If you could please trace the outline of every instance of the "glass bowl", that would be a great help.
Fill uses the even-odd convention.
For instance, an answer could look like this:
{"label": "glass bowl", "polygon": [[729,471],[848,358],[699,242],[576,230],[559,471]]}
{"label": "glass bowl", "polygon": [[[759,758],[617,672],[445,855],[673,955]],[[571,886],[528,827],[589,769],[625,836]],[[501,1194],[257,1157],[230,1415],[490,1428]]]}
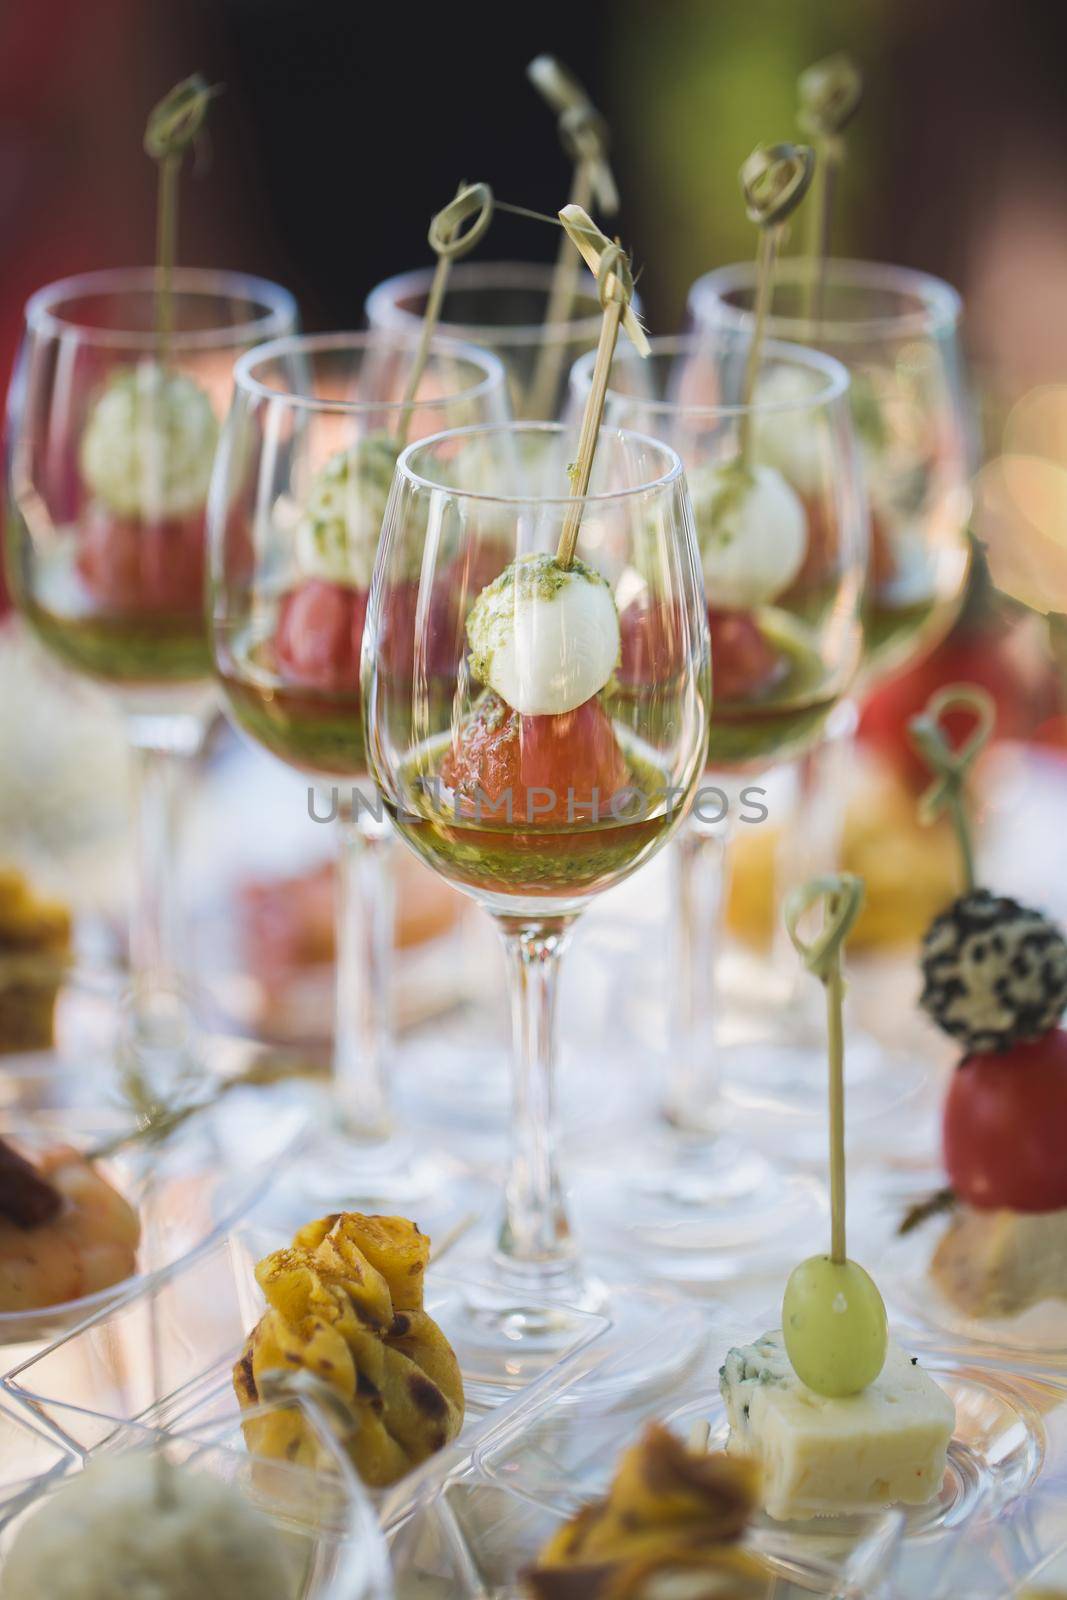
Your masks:
{"label": "glass bowl", "polygon": [[[152,1374],[150,1293],[142,1288],[8,1373],[1,1387],[69,1448],[84,1455],[100,1447],[123,1423],[136,1422],[165,1429],[239,1424],[241,1413],[232,1385],[232,1368],[265,1305],[254,1275],[255,1262],[280,1243],[279,1237],[248,1226],[218,1241],[155,1280],[158,1383]],[[475,1443],[511,1417],[518,1424],[559,1401],[561,1396],[596,1368],[598,1339],[607,1327],[606,1319],[586,1313],[574,1326],[580,1329],[560,1359],[526,1367],[517,1353],[514,1391],[508,1396],[481,1382],[476,1339],[455,1318],[468,1304],[469,1284],[459,1285],[431,1269],[426,1286],[426,1308],[456,1345],[466,1392],[466,1417],[459,1437],[391,1488],[369,1492],[384,1521],[392,1524],[428,1489],[468,1462]],[[531,1314],[547,1314],[550,1309],[531,1301]]]}
{"label": "glass bowl", "polygon": [[[98,1162],[101,1174],[136,1208],[142,1221],[137,1274],[91,1294],[31,1311],[0,1312],[0,1343],[13,1348],[51,1340],[137,1289],[148,1275],[170,1268],[232,1225],[252,1207],[307,1126],[307,1110],[287,1085],[274,1088],[233,1090],[208,1109],[189,1118],[155,1154],[134,1139]],[[100,1110],[64,1104],[61,1083],[47,1087],[46,1074],[36,1081],[43,1092],[56,1095],[60,1106],[5,1106],[0,1113],[0,1135],[30,1157],[55,1145],[68,1145],[83,1153],[102,1147],[133,1126],[129,1112],[117,1108]],[[8,1366],[18,1359],[16,1351],[8,1349]]]}
{"label": "glass bowl", "polygon": [[23,1524],[70,1475],[98,1457],[123,1452],[164,1452],[169,1460],[237,1487],[277,1528],[298,1580],[293,1593],[302,1600],[386,1600],[391,1590],[385,1544],[366,1496],[338,1443],[313,1410],[294,1399],[259,1406],[246,1415],[269,1417],[281,1409],[300,1408],[319,1445],[315,1469],[281,1461],[265,1462],[248,1454],[240,1428],[233,1420],[163,1432],[130,1422],[117,1426],[98,1450],[85,1457],[73,1453],[39,1478],[31,1493],[22,1496],[0,1525],[0,1564]]}
{"label": "glass bowl", "polygon": [[[1022,1518],[1025,1506],[1057,1496],[1067,1507],[1067,1377],[982,1359],[972,1347],[903,1327],[890,1311],[897,1338],[954,1400],[957,1417],[945,1478],[938,1498],[926,1507],[886,1509],[901,1524],[894,1596],[932,1596],[934,1579],[961,1540],[989,1539],[1007,1511]],[[607,1489],[620,1452],[638,1437],[644,1421],[655,1415],[685,1438],[697,1420],[711,1424],[710,1448],[723,1448],[728,1431],[717,1371],[729,1347],[750,1342],[777,1321],[772,1314],[740,1323],[722,1307],[714,1310],[708,1357],[694,1377],[660,1396],[658,1404],[592,1414],[561,1409],[532,1418],[523,1430],[505,1426],[475,1447],[473,1466],[486,1478],[535,1505],[563,1516]],[[846,1572],[882,1514],[876,1513],[782,1524],[760,1513],[751,1524],[750,1544],[783,1580],[818,1587],[828,1571]],[[1038,1571],[1067,1540],[1066,1511],[1058,1524],[1045,1517],[1027,1550],[1028,1565],[1019,1578]],[[958,1600],[970,1590],[949,1591]]]}

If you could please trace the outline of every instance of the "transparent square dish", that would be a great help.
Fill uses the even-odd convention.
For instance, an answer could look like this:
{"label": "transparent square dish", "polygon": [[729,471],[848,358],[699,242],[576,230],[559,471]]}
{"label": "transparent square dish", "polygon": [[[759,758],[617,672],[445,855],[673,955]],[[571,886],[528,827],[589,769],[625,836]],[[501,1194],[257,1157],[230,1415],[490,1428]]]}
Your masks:
{"label": "transparent square dish", "polygon": [[[419,1505],[412,1516],[388,1535],[396,1600],[529,1600],[523,1577],[562,1520],[559,1513],[531,1503],[473,1470],[442,1485],[436,1495]],[[819,1594],[841,1600],[900,1600],[883,1580],[892,1568],[899,1535],[899,1514],[887,1513],[870,1516],[845,1561],[820,1568],[813,1565],[806,1571],[803,1588],[795,1585],[767,1566],[766,1600],[802,1600],[803,1595]]]}
{"label": "transparent square dish", "polygon": [[[247,1336],[264,1310],[264,1299],[253,1274],[256,1261],[280,1241],[249,1226],[208,1247],[156,1281],[156,1366],[153,1370],[149,1293],[137,1291],[6,1375],[2,1386],[12,1400],[28,1408],[36,1421],[81,1455],[101,1446],[121,1423],[135,1421],[163,1428],[239,1423],[241,1415],[231,1375]],[[588,1313],[575,1322],[572,1344],[551,1363],[524,1374],[521,1360],[516,1362],[516,1377],[526,1376],[507,1399],[480,1385],[476,1343],[457,1343],[466,1396],[466,1417],[458,1439],[389,1489],[371,1492],[384,1521],[398,1519],[432,1485],[468,1462],[475,1442],[513,1416],[517,1425],[550,1406],[597,1367],[597,1341],[608,1326],[606,1319]],[[425,1307],[451,1339],[467,1310],[469,1289],[430,1268],[426,1283]],[[530,1301],[530,1313],[549,1316],[552,1308]]]}
{"label": "transparent square dish", "polygon": [[31,1418],[9,1404],[0,1405],[0,1526],[27,1495],[36,1492],[39,1481],[48,1474],[65,1470],[75,1453],[52,1434],[34,1426]]}
{"label": "transparent square dish", "polygon": [[887,1299],[905,1322],[915,1329],[960,1345],[974,1345],[976,1357],[1020,1366],[1028,1371],[1067,1375],[1067,1300],[1050,1298],[1009,1317],[977,1317],[955,1306],[929,1271],[937,1245],[950,1223],[945,1217],[935,1217],[902,1236],[896,1233],[887,1241],[879,1257],[879,1280]]}
{"label": "transparent square dish", "polygon": [[247,1415],[268,1420],[280,1410],[300,1409],[304,1424],[315,1435],[315,1467],[275,1460],[265,1461],[248,1454],[239,1424],[232,1418],[162,1432],[133,1422],[114,1426],[105,1442],[87,1456],[69,1451],[16,1501],[10,1502],[0,1512],[0,1566],[4,1563],[23,1526],[71,1476],[92,1462],[133,1451],[144,1456],[146,1471],[162,1452],[169,1462],[239,1488],[257,1511],[268,1517],[278,1533],[293,1600],[388,1600],[391,1590],[386,1546],[373,1510],[341,1447],[313,1410],[300,1401],[287,1399],[259,1406]]}
{"label": "transparent square dish", "polygon": [[[888,1509],[900,1522],[896,1596],[928,1600],[942,1567],[956,1556],[957,1544],[999,1538],[1003,1518],[1010,1514],[1022,1527],[1028,1506],[1061,1502],[1061,1516],[1036,1518],[1029,1538],[1017,1540],[1016,1584],[1030,1578],[1067,1548],[1067,1377],[982,1359],[973,1346],[903,1327],[891,1318],[898,1341],[948,1393],[957,1409],[946,1474],[938,1497],[926,1507]],[[480,1474],[534,1505],[566,1516],[586,1499],[606,1492],[620,1451],[638,1438],[643,1422],[654,1414],[684,1438],[698,1421],[710,1424],[709,1449],[724,1448],[728,1430],[717,1370],[730,1347],[752,1342],[777,1322],[775,1317],[734,1322],[719,1308],[706,1363],[688,1379],[660,1396],[658,1404],[573,1415],[564,1408],[535,1417],[521,1430],[504,1426],[476,1446],[472,1463]],[[782,1579],[801,1584],[823,1582],[827,1571],[843,1571],[872,1529],[869,1515],[779,1523],[761,1513],[752,1521],[750,1543]]]}
{"label": "transparent square dish", "polygon": [[[136,1289],[148,1275],[170,1268],[234,1225],[257,1203],[283,1158],[303,1136],[309,1122],[305,1104],[285,1084],[265,1090],[235,1090],[184,1123],[157,1153],[132,1140],[95,1164],[104,1178],[137,1210],[142,1228],[135,1275],[94,1293],[27,1311],[0,1311],[0,1345],[12,1347],[0,1353],[0,1362],[8,1368],[34,1348],[60,1335]],[[84,1154],[105,1146],[131,1127],[131,1113],[120,1109],[91,1109],[62,1104],[58,1107],[13,1105],[0,1110],[0,1135],[29,1157],[62,1144]],[[24,1273],[35,1230],[29,1229],[19,1239],[20,1272]],[[48,1280],[42,1260],[42,1284]]]}

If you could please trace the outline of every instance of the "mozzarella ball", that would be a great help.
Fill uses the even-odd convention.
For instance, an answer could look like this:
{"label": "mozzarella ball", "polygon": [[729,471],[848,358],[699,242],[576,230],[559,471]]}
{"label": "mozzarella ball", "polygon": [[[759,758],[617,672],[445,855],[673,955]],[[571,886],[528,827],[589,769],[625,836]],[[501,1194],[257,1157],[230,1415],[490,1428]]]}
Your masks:
{"label": "mozzarella ball", "polygon": [[735,462],[694,471],[689,478],[709,606],[717,610],[751,611],[789,588],[801,569],[808,545],[807,517],[801,500],[779,472],[767,466],[756,466],[746,475]]}
{"label": "mozzarella ball", "polygon": [[97,498],[118,515],[153,520],[186,515],[201,508],[206,500],[219,428],[208,396],[190,377],[178,372],[168,372],[152,361],[115,372],[92,408],[81,442],[80,463],[83,480]]}
{"label": "mozzarella ball", "polygon": [[395,441],[387,435],[371,435],[359,441],[352,449],[334,454],[314,478],[296,529],[296,558],[302,575],[362,590],[368,590],[398,454]]}
{"label": "mozzarella ball", "polygon": [[604,577],[578,560],[564,570],[550,554],[536,554],[520,557],[480,594],[466,620],[472,669],[477,679],[497,692],[511,708],[523,715],[559,715],[583,705],[603,688],[614,673],[620,654],[620,629],[614,597]]}
{"label": "mozzarella ball", "polygon": [[290,1559],[273,1525],[234,1487],[219,1478],[167,1463],[167,1497],[158,1497],[158,1461],[139,1450],[95,1460],[49,1495],[18,1531],[5,1561],[0,1592],[5,1600],[112,1600],[118,1595],[156,1600],[230,1600],[237,1595],[256,1600],[292,1600],[297,1586]]}
{"label": "mozzarella ball", "polygon": [[822,482],[822,453],[819,439],[823,428],[822,419],[810,409],[817,384],[811,373],[795,367],[775,366],[761,374],[755,386],[754,401],[757,408],[784,408],[780,409],[757,409],[753,417],[753,453],[757,461],[776,469],[803,492],[815,492]]}

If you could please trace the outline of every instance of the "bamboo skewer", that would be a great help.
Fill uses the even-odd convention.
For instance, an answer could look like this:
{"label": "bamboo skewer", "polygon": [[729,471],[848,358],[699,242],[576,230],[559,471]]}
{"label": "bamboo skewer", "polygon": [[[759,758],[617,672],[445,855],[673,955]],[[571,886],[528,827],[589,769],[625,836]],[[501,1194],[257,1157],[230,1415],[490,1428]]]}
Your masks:
{"label": "bamboo skewer", "polygon": [[493,213],[493,196],[488,184],[477,183],[472,185],[460,184],[454,199],[432,218],[428,234],[429,242],[437,258],[414,359],[405,388],[396,435],[398,452],[406,443],[416,396],[429,355],[431,341],[439,320],[452,262],[462,257],[475,247],[487,231]]}
{"label": "bamboo skewer", "polygon": [[[558,130],[563,147],[575,164],[569,205],[587,213],[593,204],[604,216],[616,215],[620,200],[607,158],[608,132],[606,123],[595,109],[581,85],[553,56],[541,55],[528,65],[528,76],[558,116]],[[541,345],[525,409],[531,418],[548,418],[565,355],[564,342],[549,335],[567,321],[574,305],[579,279],[579,264],[566,238],[560,242],[545,317],[546,336]]]}
{"label": "bamboo skewer", "polygon": [[583,210],[570,204],[558,214],[568,236],[595,273],[603,314],[591,386],[582,417],[577,458],[569,472],[571,502],[565,518],[557,550],[557,562],[566,570],[573,562],[604,409],[608,382],[620,328],[624,327],[641,356],[649,354],[648,341],[631,307],[633,280],[629,262],[620,245],[602,234]]}

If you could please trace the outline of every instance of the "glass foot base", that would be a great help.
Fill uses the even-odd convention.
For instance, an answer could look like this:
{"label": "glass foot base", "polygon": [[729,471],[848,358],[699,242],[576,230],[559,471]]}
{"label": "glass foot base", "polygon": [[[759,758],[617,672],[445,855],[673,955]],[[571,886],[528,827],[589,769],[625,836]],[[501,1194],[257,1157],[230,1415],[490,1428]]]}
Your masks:
{"label": "glass foot base", "polygon": [[475,1398],[498,1400],[544,1375],[577,1348],[596,1338],[567,1392],[558,1394],[555,1404],[604,1404],[671,1385],[703,1351],[708,1335],[707,1311],[667,1288],[629,1281],[628,1263],[609,1257],[594,1257],[577,1286],[508,1283],[504,1277],[488,1283],[466,1277],[466,1270],[488,1273],[486,1262],[473,1254],[461,1263],[451,1259],[446,1270],[463,1296],[448,1324],[467,1385],[473,1380]]}
{"label": "glass foot base", "polygon": [[678,1135],[660,1140],[639,1162],[620,1162],[609,1183],[607,1174],[588,1170],[580,1177],[575,1196],[576,1212],[587,1219],[594,1238],[610,1230],[623,1233],[639,1254],[642,1270],[660,1278],[690,1283],[715,1282],[735,1275],[770,1270],[779,1258],[793,1260],[798,1238],[809,1237],[827,1214],[823,1186],[811,1178],[781,1170],[749,1146],[727,1134],[701,1143]]}
{"label": "glass foot base", "polygon": [[[827,1101],[825,1044],[821,1039],[798,1043],[770,1039],[732,1044],[724,1053],[724,1097],[742,1110],[817,1122],[824,1131]],[[845,1078],[849,1127],[881,1119],[918,1095],[930,1079],[931,1065],[916,1057],[888,1050],[869,1034],[850,1031],[846,1045]]]}
{"label": "glass foot base", "polygon": [[469,1195],[463,1200],[463,1168],[436,1151],[424,1151],[413,1141],[399,1135],[379,1142],[364,1142],[338,1131],[319,1132],[294,1157],[274,1183],[262,1213],[273,1222],[295,1228],[320,1215],[344,1210],[383,1215],[401,1215],[416,1221],[422,1230],[437,1238],[457,1224],[465,1203],[474,1204]]}

